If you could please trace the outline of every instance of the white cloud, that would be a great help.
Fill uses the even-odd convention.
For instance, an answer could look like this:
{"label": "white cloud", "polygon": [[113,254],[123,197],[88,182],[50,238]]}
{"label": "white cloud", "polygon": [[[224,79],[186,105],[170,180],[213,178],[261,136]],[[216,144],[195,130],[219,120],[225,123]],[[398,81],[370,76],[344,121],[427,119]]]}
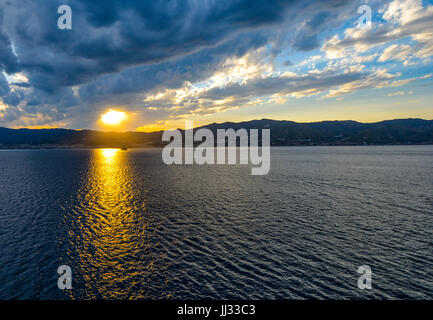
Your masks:
{"label": "white cloud", "polygon": [[390,43],[398,40],[407,39],[411,40],[413,43],[409,45],[404,45],[392,44],[383,51],[378,61],[383,62],[390,60],[396,60],[403,61],[407,64],[411,63],[410,59],[414,58],[425,59],[433,55],[433,6],[429,5],[424,8],[421,0],[393,0],[381,10],[384,23],[375,23],[373,29],[361,29],[357,27],[349,28],[345,30],[344,37],[340,39],[337,34],[324,43],[322,50],[329,59],[341,59],[367,52],[371,49],[380,46],[385,46]]}
{"label": "white cloud", "polygon": [[415,47],[414,47],[407,45],[403,45],[393,44],[385,49],[381,55],[378,60],[380,62],[384,62],[390,60],[395,60],[406,61],[410,55],[411,56],[414,53]]}
{"label": "white cloud", "polygon": [[330,98],[335,97],[346,94],[362,89],[374,88],[397,87],[402,86],[408,84],[417,80],[429,78],[433,74],[428,74],[420,77],[416,77],[398,80],[393,80],[401,75],[400,73],[394,74],[388,73],[387,69],[380,69],[363,79],[354,81],[344,84],[336,89],[331,89],[325,98]]}
{"label": "white cloud", "polygon": [[395,78],[399,75],[394,74],[390,74],[386,69],[380,69],[362,79],[353,81],[342,85],[336,89],[329,90],[329,93],[324,97],[331,98],[350,93],[361,89],[382,87],[390,85],[390,80]]}
{"label": "white cloud", "polygon": [[401,91],[396,91],[398,92],[389,93],[388,96],[400,96],[405,95],[405,92]]}

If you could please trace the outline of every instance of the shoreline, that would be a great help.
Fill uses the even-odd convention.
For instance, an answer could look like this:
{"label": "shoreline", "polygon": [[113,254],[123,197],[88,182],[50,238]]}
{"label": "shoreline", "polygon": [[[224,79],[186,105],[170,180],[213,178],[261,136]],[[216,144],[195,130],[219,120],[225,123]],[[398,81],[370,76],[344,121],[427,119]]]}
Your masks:
{"label": "shoreline", "polygon": [[[271,145],[270,148],[277,147],[289,147],[287,148],[296,147],[367,147],[378,146],[376,147],[385,146],[433,146],[433,142],[429,142],[427,143],[421,143],[405,144],[401,143],[391,144],[324,144],[302,145]],[[12,147],[0,147],[0,150],[83,150],[106,149],[121,149],[121,147],[113,146],[99,146],[95,147],[79,146],[60,146],[46,147],[42,146],[26,147],[21,147],[16,146]],[[140,146],[128,147],[128,150],[135,149],[160,149],[164,148],[163,144],[162,146]],[[184,147],[181,148],[184,149]]]}

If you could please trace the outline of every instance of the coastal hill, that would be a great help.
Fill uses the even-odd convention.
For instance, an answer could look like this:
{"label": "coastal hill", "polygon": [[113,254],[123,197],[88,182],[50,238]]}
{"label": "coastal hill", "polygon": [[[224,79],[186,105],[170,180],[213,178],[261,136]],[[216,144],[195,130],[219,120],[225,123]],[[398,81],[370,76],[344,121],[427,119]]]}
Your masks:
{"label": "coastal hill", "polygon": [[[282,121],[264,119],[237,123],[227,122],[219,124],[214,123],[201,128],[208,128],[214,132],[218,129],[227,129],[232,128],[236,130],[242,128],[249,129],[271,129],[271,146],[316,145],[377,145],[400,144],[433,144],[433,120],[413,119],[404,119],[390,120],[373,123],[362,123],[354,121],[327,121],[307,123],[299,123],[291,121]],[[162,131],[149,133],[137,132],[105,132],[89,130],[49,129],[9,129],[0,127],[0,148],[58,148],[119,147],[123,146],[132,147],[153,147],[162,146],[161,137]]]}

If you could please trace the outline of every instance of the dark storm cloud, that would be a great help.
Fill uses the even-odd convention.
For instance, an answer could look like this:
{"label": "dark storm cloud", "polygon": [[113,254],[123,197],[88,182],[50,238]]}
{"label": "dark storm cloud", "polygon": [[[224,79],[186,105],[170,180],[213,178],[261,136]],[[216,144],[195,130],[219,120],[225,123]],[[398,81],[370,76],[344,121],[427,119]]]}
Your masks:
{"label": "dark storm cloud", "polygon": [[19,104],[22,97],[21,93],[12,91],[3,73],[0,73],[0,101],[2,101],[6,104],[11,106],[15,106]]}
{"label": "dark storm cloud", "polygon": [[8,38],[4,33],[0,32],[0,69],[1,69],[8,73],[14,73],[18,71],[19,71],[17,58],[16,57],[13,53],[11,43]]}
{"label": "dark storm cloud", "polygon": [[351,15],[355,12],[360,3],[348,1],[317,1],[316,7],[317,5],[316,11],[310,11],[312,15],[307,15],[303,21],[302,26],[294,36],[291,41],[291,45],[294,49],[302,51],[309,51],[319,47],[320,46],[319,35],[325,30],[332,30],[336,28],[341,21],[341,17],[346,11],[349,15],[344,18],[349,19]]}
{"label": "dark storm cloud", "polygon": [[0,97],[2,97],[9,93],[10,91],[9,85],[4,76],[3,73],[0,73]]}
{"label": "dark storm cloud", "polygon": [[[292,6],[294,1],[276,1],[270,2],[262,0],[215,1],[182,1],[166,0],[144,1],[87,1],[79,0],[70,2],[73,12],[73,29],[68,31],[58,29],[56,25],[58,1],[24,1],[17,6],[12,4],[6,5],[5,10],[10,11],[15,18],[8,21],[7,29],[16,47],[20,58],[19,67],[29,73],[29,78],[34,86],[50,92],[58,87],[77,85],[88,82],[103,74],[114,73],[131,66],[158,63],[189,54],[206,47],[215,46],[241,32],[279,22],[283,19],[286,8]],[[0,34],[0,42],[5,43],[0,52],[2,56],[2,68],[9,73],[17,68],[15,57],[10,49],[10,40]]]}
{"label": "dark storm cloud", "polygon": [[[11,42],[9,38],[0,28],[0,70],[3,70],[9,73],[13,73],[18,71],[18,62],[16,57],[13,53]],[[3,23],[4,9],[0,7],[0,27]]]}
{"label": "dark storm cloud", "polygon": [[229,51],[231,56],[237,57],[241,57],[249,50],[258,48],[266,44],[267,38],[265,35],[255,32],[248,34],[243,34],[217,47],[204,49],[199,52],[180,58],[174,61],[169,61],[153,65],[147,65],[128,69],[113,75],[106,75],[80,88],[79,92],[82,99],[89,102],[99,101],[109,94],[117,95],[133,93],[142,91],[147,92],[157,89],[168,89],[182,87],[186,81],[191,82],[198,82],[206,79],[219,69],[223,60]]}
{"label": "dark storm cloud", "polygon": [[[138,94],[160,89],[181,87],[187,82],[203,81],[217,71],[226,58],[243,55],[250,50],[270,44],[270,55],[277,55],[284,44],[291,44],[295,50],[310,50],[319,46],[319,34],[346,18],[344,8],[353,13],[354,4],[339,0],[310,1],[268,0],[158,0],[148,1],[126,0],[46,0],[42,1],[30,0],[12,1],[0,0],[0,70],[10,74],[22,71],[30,81],[13,84],[26,92],[2,97],[3,101],[13,106],[23,102],[21,109],[28,113],[41,112],[57,119],[61,114],[69,112],[71,107],[75,105],[75,112],[81,112],[95,108],[96,103],[106,102],[131,103],[139,99]],[[57,7],[68,3],[72,9],[72,30],[58,30],[57,25]],[[74,94],[73,86],[79,86],[78,95]],[[18,114],[11,107],[8,112]]]}
{"label": "dark storm cloud", "polygon": [[318,47],[319,45],[318,35],[321,30],[321,26],[323,26],[333,15],[326,11],[322,11],[324,12],[320,12],[308,21],[306,23],[303,29],[293,40],[292,46],[296,49],[303,51],[308,51]]}

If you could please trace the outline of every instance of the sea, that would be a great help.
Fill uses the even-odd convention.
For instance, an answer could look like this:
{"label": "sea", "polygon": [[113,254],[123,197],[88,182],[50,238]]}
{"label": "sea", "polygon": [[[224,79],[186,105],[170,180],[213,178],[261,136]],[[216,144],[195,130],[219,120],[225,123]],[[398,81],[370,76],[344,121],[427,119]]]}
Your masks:
{"label": "sea", "polygon": [[[262,176],[251,175],[251,165],[165,165],[161,156],[162,148],[143,149],[0,150],[0,299],[318,299],[433,299],[433,146],[421,146],[350,146],[272,147],[270,172]],[[70,266],[72,289],[60,289],[58,270],[59,266]],[[368,266],[371,271],[371,289],[360,288],[359,266]]]}

